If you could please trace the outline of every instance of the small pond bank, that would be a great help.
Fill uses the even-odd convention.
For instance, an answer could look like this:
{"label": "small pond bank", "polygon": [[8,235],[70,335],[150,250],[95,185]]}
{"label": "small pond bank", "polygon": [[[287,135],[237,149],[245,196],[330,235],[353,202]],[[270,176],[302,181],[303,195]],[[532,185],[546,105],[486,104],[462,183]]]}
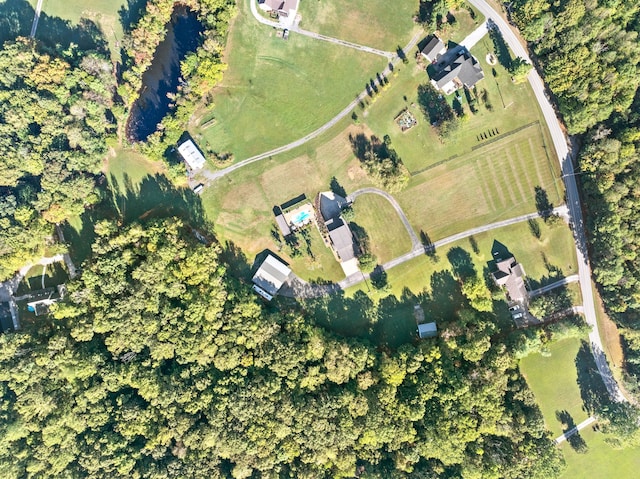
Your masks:
{"label": "small pond bank", "polygon": [[127,124],[127,136],[130,141],[145,141],[150,135],[156,131],[158,124],[173,107],[173,96],[177,92],[182,80],[180,74],[180,64],[189,53],[194,52],[201,43],[201,34],[204,30],[195,13],[184,7],[176,7],[167,28],[167,33],[164,39],[157,47],[152,64],[142,77],[142,89],[139,97],[132,107]]}

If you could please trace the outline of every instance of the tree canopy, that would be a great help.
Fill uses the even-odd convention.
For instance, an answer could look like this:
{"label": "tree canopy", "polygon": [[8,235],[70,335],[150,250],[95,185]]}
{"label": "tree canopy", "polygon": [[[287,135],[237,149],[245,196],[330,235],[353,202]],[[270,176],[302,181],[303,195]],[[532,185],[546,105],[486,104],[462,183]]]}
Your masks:
{"label": "tree canopy", "polygon": [[39,43],[23,38],[6,43],[0,51],[0,145],[3,155],[0,165],[0,278],[4,279],[42,250],[45,236],[52,234],[52,226],[82,212],[86,206],[94,204],[99,200],[94,179],[99,172],[107,149],[106,140],[113,134],[115,126],[110,111],[115,84],[110,61],[95,52],[79,53],[72,47],[60,54],[46,50]]}
{"label": "tree canopy", "polygon": [[21,332],[0,336],[0,383],[3,389],[0,428],[0,476],[5,477],[197,477],[352,477],[357,465],[363,465],[366,477],[546,478],[555,476],[560,467],[559,454],[548,436],[533,397],[505,346],[491,342],[492,316],[466,308],[455,318],[444,318],[442,338],[403,346],[396,350],[378,349],[366,341],[338,337],[314,325],[313,320],[293,310],[273,310],[260,305],[248,287],[228,276],[217,245],[198,244],[187,225],[174,218],[123,228],[112,222],[97,223],[93,255],[80,278],[69,284],[67,299],[58,305],[53,314]]}

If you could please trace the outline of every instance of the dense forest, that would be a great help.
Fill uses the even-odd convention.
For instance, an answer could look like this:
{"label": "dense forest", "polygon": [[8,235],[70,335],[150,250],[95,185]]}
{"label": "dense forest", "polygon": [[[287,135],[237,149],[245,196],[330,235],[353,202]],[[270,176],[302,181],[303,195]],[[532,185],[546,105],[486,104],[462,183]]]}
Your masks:
{"label": "dense forest", "polygon": [[26,263],[43,252],[46,237],[52,235],[54,225],[82,212],[85,207],[96,203],[100,199],[95,187],[95,176],[99,174],[107,149],[106,142],[115,130],[115,123],[110,111],[115,84],[110,61],[98,52],[80,52],[73,47],[59,52],[51,51],[31,40],[20,38],[4,44],[0,52],[0,147],[2,154],[0,165],[0,279],[5,279]]}
{"label": "dense forest", "polygon": [[494,318],[467,306],[455,317],[443,318],[441,338],[403,346],[396,350],[378,349],[364,340],[339,338],[313,325],[313,320],[303,314],[264,309],[246,287],[227,275],[218,245],[201,245],[182,221],[172,218],[124,228],[113,222],[98,222],[92,257],[79,280],[69,283],[69,300],[58,305],[53,318],[44,318],[23,332],[0,336],[0,383],[3,390],[0,412],[0,475],[4,478],[35,476],[76,477],[236,477],[353,477],[357,465],[364,466],[366,477],[550,478],[562,467],[559,452],[546,433],[540,412],[509,351],[499,342],[493,344]]}
{"label": "dense forest", "polygon": [[582,143],[580,155],[578,180],[582,184],[584,203],[586,207],[594,275],[608,310],[620,327],[625,354],[626,388],[638,397],[640,393],[640,269],[638,261],[640,246],[640,111],[640,43],[637,38],[640,31],[640,4],[634,0],[572,0],[553,3],[542,0],[516,0],[513,4],[513,18],[527,39],[542,68],[545,80],[555,96],[570,133],[579,134],[578,141]]}

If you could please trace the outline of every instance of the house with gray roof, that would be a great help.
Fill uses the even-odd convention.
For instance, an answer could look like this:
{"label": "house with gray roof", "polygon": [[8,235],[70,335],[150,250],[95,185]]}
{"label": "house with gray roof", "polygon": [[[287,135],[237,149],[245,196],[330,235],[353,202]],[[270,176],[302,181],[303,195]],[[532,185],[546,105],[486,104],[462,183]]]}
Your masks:
{"label": "house with gray roof", "polygon": [[271,301],[291,275],[291,269],[281,261],[270,254],[268,254],[252,278],[254,284],[253,288],[257,293],[268,301]]}
{"label": "house with gray roof", "polygon": [[480,65],[476,59],[469,52],[466,48],[460,48],[453,55],[449,56],[444,64],[434,75],[431,80],[434,87],[448,95],[461,88],[465,87],[471,90],[476,83],[484,78],[484,74]]}
{"label": "house with gray roof", "polygon": [[446,46],[438,37],[434,35],[420,52],[420,53],[425,59],[431,63],[435,62],[439,56],[443,55],[447,50]]}
{"label": "house with gray roof", "polygon": [[510,301],[520,303],[525,303],[528,299],[528,293],[524,282],[525,272],[521,264],[517,263],[513,255],[505,259],[496,259],[495,266],[495,270],[491,273],[496,285],[504,288]]}
{"label": "house with gray roof", "polygon": [[325,222],[331,243],[333,248],[341,262],[346,262],[356,258],[355,247],[351,231],[348,226],[341,217],[334,217]]}

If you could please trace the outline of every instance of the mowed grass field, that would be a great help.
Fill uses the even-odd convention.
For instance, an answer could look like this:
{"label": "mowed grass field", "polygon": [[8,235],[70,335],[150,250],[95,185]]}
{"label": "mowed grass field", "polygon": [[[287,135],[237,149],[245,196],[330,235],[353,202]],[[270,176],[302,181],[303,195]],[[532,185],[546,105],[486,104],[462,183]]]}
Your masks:
{"label": "mowed grass field", "polygon": [[367,82],[386,66],[386,60],[381,57],[292,33],[287,41],[277,37],[275,29],[257,23],[249,11],[249,0],[241,0],[238,4],[238,12],[229,35],[225,58],[228,67],[221,85],[215,90],[212,101],[202,106],[195,116],[196,123],[208,126],[192,128],[192,132],[205,150],[234,153],[237,161],[296,140],[313,131],[331,119],[364,89]]}
{"label": "mowed grass field", "polygon": [[[541,232],[540,240],[533,237],[527,222],[520,223],[491,231],[452,243],[436,250],[435,257],[421,256],[387,271],[387,278],[392,294],[399,298],[405,293],[405,289],[416,295],[424,291],[431,292],[434,286],[434,274],[452,271],[452,264],[448,257],[451,250],[462,250],[466,253],[477,274],[483,274],[488,262],[492,259],[492,248],[495,240],[506,247],[524,267],[528,280],[536,284],[547,284],[555,280],[550,278],[550,268],[559,270],[562,276],[568,276],[577,273],[577,265],[571,230],[563,223],[549,226],[539,221]],[[359,285],[346,291],[349,296],[359,291],[367,290],[366,285]],[[498,306],[506,312],[508,308],[505,303]],[[474,251],[474,245],[478,252]]]}
{"label": "mowed grass field", "polygon": [[[556,438],[562,433],[562,427],[556,416],[556,411],[566,410],[577,425],[589,416],[582,408],[582,401],[577,383],[577,371],[575,362],[581,343],[580,339],[566,339],[550,346],[551,356],[545,357],[539,354],[533,354],[520,361],[520,368],[534,394],[543,414],[547,426]],[[607,436],[588,427],[579,432],[588,449],[585,453],[578,453],[566,442],[560,446],[568,467],[560,478],[564,479],[617,479],[637,477],[640,466],[640,447],[618,450],[614,449],[604,441]]]}
{"label": "mowed grass field", "polygon": [[536,124],[517,133],[478,149],[471,153],[430,168],[412,177],[408,188],[395,196],[416,229],[425,231],[433,241],[472,227],[536,211],[535,186],[541,187],[546,191],[551,203],[557,206],[562,202],[562,185],[557,163],[547,156],[540,125]]}
{"label": "mowed grass field", "polygon": [[365,230],[369,237],[370,252],[375,255],[380,265],[411,250],[411,241],[409,235],[400,219],[390,203],[385,198],[371,194],[359,196],[353,205],[355,216],[353,222]]}
{"label": "mowed grass field", "polygon": [[398,46],[403,47],[411,39],[413,32],[419,28],[413,20],[418,8],[418,2],[414,0],[396,0],[392,5],[386,0],[351,0],[347,2],[343,0],[301,0],[299,9],[302,19],[300,23],[301,28],[356,43],[388,51],[395,51]]}
{"label": "mowed grass field", "polygon": [[554,438],[559,436],[564,432],[561,423],[556,416],[556,412],[565,411],[569,413],[576,425],[588,418],[589,414],[583,409],[583,403],[577,381],[578,375],[574,362],[580,348],[581,340],[576,338],[571,338],[554,343],[549,346],[550,356],[544,356],[538,353],[529,355],[520,361],[520,368],[528,383],[535,395],[544,417],[546,426],[551,432]]}

